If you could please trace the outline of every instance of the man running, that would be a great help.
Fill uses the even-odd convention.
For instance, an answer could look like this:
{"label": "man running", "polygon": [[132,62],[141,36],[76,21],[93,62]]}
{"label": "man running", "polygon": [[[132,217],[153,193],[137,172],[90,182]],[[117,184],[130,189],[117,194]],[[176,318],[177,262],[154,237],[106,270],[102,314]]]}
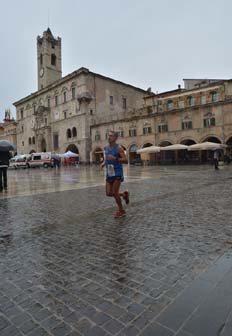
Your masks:
{"label": "man running", "polygon": [[126,213],[122,205],[121,197],[123,198],[126,204],[129,204],[129,192],[125,191],[121,193],[119,191],[121,183],[124,179],[123,174],[123,163],[129,163],[123,149],[120,145],[116,143],[118,135],[115,131],[109,131],[108,136],[108,143],[104,149],[104,161],[101,165],[102,169],[106,165],[106,195],[110,197],[114,197],[118,207],[118,211],[115,213],[114,218],[119,218],[125,216]]}

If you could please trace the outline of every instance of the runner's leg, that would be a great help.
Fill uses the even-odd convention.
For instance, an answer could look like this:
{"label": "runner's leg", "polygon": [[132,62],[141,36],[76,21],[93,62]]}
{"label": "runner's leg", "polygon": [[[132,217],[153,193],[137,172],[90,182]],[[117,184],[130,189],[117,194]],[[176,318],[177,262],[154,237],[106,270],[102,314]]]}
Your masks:
{"label": "runner's leg", "polygon": [[117,179],[112,183],[112,187],[113,195],[118,206],[119,210],[119,211],[123,211],[124,210],[122,205],[121,198],[119,192],[120,187],[121,183],[120,179]]}

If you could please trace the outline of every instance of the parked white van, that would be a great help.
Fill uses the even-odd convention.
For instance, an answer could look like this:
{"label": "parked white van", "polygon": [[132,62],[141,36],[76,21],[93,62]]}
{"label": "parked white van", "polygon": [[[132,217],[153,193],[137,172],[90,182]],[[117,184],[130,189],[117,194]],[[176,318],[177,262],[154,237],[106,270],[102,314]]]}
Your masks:
{"label": "parked white van", "polygon": [[53,162],[52,153],[50,152],[43,152],[39,153],[32,153],[30,157],[27,162],[27,166],[30,168],[31,167],[42,167],[46,168],[49,167],[53,167]]}

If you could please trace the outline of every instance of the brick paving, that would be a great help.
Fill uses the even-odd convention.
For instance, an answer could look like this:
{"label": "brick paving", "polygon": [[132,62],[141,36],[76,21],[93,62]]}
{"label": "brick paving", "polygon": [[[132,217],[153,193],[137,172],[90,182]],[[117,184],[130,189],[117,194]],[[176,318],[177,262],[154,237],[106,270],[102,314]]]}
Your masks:
{"label": "brick paving", "polygon": [[[214,336],[218,335],[227,336],[232,334],[232,294],[230,288],[232,277],[232,259],[230,254],[232,235],[232,213],[231,209],[232,181],[232,167],[228,166],[217,172],[207,165],[196,168],[186,167],[177,169],[169,168],[158,176],[154,173],[157,167],[147,168],[149,179],[127,180],[123,185],[129,188],[132,196],[130,205],[127,209],[127,217],[115,220],[112,216],[116,209],[113,200],[105,197],[103,185],[72,190],[67,190],[7,198],[0,196],[0,335],[15,336],[19,335],[40,336],[88,336],[92,335],[145,336]],[[214,323],[212,328],[210,320],[211,306],[219,307],[212,312]],[[16,172],[25,177],[26,171]]]}

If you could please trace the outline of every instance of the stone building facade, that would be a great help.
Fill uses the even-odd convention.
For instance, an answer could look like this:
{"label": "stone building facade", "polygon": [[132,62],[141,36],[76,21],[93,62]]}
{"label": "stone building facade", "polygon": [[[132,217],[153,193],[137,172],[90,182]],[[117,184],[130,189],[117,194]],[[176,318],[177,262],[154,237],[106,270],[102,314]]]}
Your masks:
{"label": "stone building facade", "polygon": [[115,121],[122,118],[126,118],[127,114],[142,107],[144,103],[143,98],[147,92],[141,89],[90,71],[85,68],[81,68],[62,78],[61,59],[61,39],[54,37],[49,29],[44,32],[42,37],[38,36],[37,41],[38,81],[38,91],[14,103],[16,108],[17,124],[17,149],[18,153],[25,153],[45,151],[53,151],[59,153],[63,153],[69,150],[78,153],[82,162],[90,162],[92,159],[92,136],[91,132],[93,126],[103,122]]}
{"label": "stone building facade", "polygon": [[16,134],[17,124],[15,120],[11,119],[12,120],[4,120],[4,122],[2,123],[0,123],[0,140],[6,140],[12,143],[17,147],[17,138]]}
{"label": "stone building facade", "polygon": [[[112,128],[118,131],[120,136],[119,141],[128,153],[130,160],[137,159],[140,157],[135,150],[152,145],[163,146],[179,143],[189,145],[200,142],[209,141],[228,144],[230,151],[232,147],[232,80],[218,80],[184,79],[184,88],[179,87],[175,90],[158,94],[152,94],[144,97],[144,107],[135,111],[130,111],[125,118],[124,116],[115,122],[108,121],[97,125],[92,126],[92,136],[93,156],[97,162],[99,159],[99,153],[103,150],[105,142],[105,135],[108,129]],[[149,160],[160,158],[171,161],[178,155],[183,157],[183,151],[178,153],[162,151],[162,153],[149,155]],[[194,159],[200,153],[189,152],[188,154]],[[210,153],[205,152],[200,155],[205,156]]]}

